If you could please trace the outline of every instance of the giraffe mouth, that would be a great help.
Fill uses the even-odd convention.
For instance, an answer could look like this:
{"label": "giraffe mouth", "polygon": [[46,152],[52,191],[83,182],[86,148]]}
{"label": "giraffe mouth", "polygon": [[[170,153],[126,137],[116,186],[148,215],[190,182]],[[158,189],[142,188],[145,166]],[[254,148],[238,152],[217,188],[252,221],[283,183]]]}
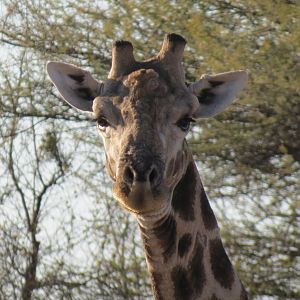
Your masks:
{"label": "giraffe mouth", "polygon": [[127,210],[136,214],[141,214],[154,212],[160,209],[165,199],[169,196],[168,189],[161,184],[155,188],[151,188],[150,183],[146,181],[142,182],[136,182],[132,185],[130,187],[124,182],[119,183],[117,180],[113,185],[113,195],[116,200]]}

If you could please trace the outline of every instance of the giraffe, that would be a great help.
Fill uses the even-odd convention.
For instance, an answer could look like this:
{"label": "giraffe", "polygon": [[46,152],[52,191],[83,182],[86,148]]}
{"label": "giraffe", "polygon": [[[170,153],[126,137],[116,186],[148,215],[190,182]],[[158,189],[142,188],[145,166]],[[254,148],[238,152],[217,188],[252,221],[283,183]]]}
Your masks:
{"label": "giraffe", "polygon": [[105,151],[107,170],[113,182],[113,195],[120,205],[135,216],[141,233],[147,265],[152,284],[153,297],[157,300],[226,300],[247,300],[247,294],[223,247],[217,222],[210,205],[186,139],[191,122],[199,118],[213,117],[227,107],[246,84],[247,72],[242,70],[212,75],[203,75],[197,82],[186,85],[182,61],[186,40],[181,36],[173,33],[165,36],[161,49],[157,55],[145,61],[135,61],[132,43],[125,41],[118,41],[113,44],[111,69],[106,80],[102,82],[95,80],[90,73],[73,65],[52,61],[47,64],[48,74],[64,100],[78,110],[92,114],[96,122],[98,131],[102,137]]}

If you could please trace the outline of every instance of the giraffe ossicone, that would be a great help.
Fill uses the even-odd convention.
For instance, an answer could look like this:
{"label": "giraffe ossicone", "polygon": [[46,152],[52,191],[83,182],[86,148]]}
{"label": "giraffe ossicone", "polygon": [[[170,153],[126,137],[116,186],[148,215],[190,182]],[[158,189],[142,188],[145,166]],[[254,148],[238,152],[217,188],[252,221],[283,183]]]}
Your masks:
{"label": "giraffe ossicone", "polygon": [[186,142],[186,138],[190,125],[195,119],[211,117],[224,110],[244,87],[247,80],[247,72],[241,70],[214,75],[206,75],[188,86],[186,85],[184,71],[181,63],[186,42],[184,38],[176,34],[167,34],[160,51],[154,58],[143,61],[135,61],[132,43],[125,41],[119,41],[114,44],[112,54],[112,66],[107,78],[102,82],[95,80],[90,73],[72,65],[58,62],[48,62],[47,69],[49,76],[66,102],[81,111],[91,112],[97,121],[97,128],[103,139],[107,163],[107,170],[113,181],[113,195],[122,206],[136,216],[142,236],[147,264],[152,283],[154,299],[198,300],[242,300],[247,299],[247,295],[223,247],[217,222],[206,195],[191,153]]}

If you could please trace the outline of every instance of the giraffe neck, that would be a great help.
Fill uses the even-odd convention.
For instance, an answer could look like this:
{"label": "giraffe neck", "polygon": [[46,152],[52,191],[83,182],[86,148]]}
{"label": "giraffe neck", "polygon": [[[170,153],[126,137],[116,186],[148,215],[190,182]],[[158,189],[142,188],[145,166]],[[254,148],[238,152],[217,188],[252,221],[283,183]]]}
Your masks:
{"label": "giraffe neck", "polygon": [[167,300],[171,299],[180,300],[200,299],[211,300],[232,300],[237,299],[242,300],[247,299],[247,295],[230,262],[223,247],[216,219],[209,203],[194,162],[191,157],[185,174],[175,188],[172,197],[171,205],[166,207],[154,216],[137,216],[143,240],[148,269],[151,277],[153,293],[156,300]]}

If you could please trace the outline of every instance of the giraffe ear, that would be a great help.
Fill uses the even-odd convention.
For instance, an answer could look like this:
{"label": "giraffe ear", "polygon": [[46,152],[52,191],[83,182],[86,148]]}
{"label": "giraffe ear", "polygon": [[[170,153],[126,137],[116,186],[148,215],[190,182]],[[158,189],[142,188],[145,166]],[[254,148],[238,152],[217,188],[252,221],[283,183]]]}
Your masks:
{"label": "giraffe ear", "polygon": [[94,98],[100,95],[102,87],[102,83],[99,82],[94,79],[89,72],[70,64],[49,61],[47,64],[47,71],[49,75],[51,80],[57,88],[64,100],[72,106],[82,111],[86,111],[91,112]]}
{"label": "giraffe ear", "polygon": [[194,83],[189,86],[189,90],[198,98],[200,104],[198,109],[193,116],[196,118],[205,118],[212,117],[223,111],[234,99],[238,94],[245,86],[248,78],[248,75],[246,71],[234,71],[232,72],[222,73],[210,76],[211,75],[203,75],[200,80]]}

